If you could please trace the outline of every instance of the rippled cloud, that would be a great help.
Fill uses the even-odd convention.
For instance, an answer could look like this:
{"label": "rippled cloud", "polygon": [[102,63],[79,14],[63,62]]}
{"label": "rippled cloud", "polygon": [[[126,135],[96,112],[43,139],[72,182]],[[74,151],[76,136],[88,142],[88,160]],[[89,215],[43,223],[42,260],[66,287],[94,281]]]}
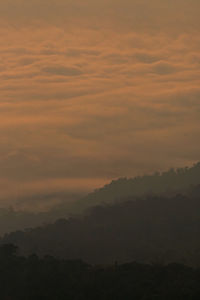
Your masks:
{"label": "rippled cloud", "polygon": [[79,191],[84,193],[113,179],[122,176],[133,176],[147,172],[191,164],[199,160],[200,144],[199,140],[200,118],[200,38],[198,33],[200,24],[198,14],[200,7],[199,1],[164,1],[159,0],[147,1],[112,0],[102,1],[40,1],[7,0],[0,3],[1,28],[0,53],[0,88],[1,92],[0,105],[0,183],[2,187],[0,197],[2,205],[8,202],[12,203],[16,197],[48,192],[50,185],[53,192]]}

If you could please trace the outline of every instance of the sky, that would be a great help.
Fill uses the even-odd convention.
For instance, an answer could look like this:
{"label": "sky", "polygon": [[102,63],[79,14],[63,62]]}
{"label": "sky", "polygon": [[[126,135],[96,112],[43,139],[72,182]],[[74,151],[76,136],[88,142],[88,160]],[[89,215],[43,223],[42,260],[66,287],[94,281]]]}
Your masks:
{"label": "sky", "polygon": [[160,170],[190,165],[200,160],[200,20],[199,16],[200,0],[75,0],[0,0],[0,163],[0,206],[14,204],[22,198],[27,199],[27,205],[38,196],[57,193],[72,194],[86,193],[118,177],[131,177]]}

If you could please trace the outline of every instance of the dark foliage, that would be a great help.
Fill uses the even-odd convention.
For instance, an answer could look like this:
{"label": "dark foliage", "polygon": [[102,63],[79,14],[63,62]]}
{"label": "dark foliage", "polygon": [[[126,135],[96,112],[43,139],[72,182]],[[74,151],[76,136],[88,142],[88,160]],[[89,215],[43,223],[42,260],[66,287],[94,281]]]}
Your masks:
{"label": "dark foliage", "polygon": [[71,300],[120,300],[124,299],[151,300],[159,299],[166,300],[186,300],[192,299],[196,300],[200,298],[200,269],[194,269],[178,264],[170,264],[166,266],[134,263],[119,265],[96,267],[86,264],[81,261],[72,261],[60,260],[47,256],[42,259],[35,255],[29,256],[28,258],[17,256],[15,252],[16,248],[11,245],[3,245],[0,250],[0,283],[1,299],[8,300]]}

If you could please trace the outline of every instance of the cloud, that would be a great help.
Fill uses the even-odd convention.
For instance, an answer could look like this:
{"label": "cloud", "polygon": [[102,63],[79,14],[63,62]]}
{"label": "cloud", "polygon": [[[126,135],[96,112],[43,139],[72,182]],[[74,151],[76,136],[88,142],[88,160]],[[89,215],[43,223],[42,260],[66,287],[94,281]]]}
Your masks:
{"label": "cloud", "polygon": [[[54,178],[43,180],[29,182],[27,181],[22,182],[20,181],[14,181],[0,178],[1,197],[0,198],[1,203],[1,207],[5,207],[12,206],[18,210],[44,211],[49,209],[53,206],[61,203],[65,201],[71,202],[87,194],[90,190],[100,186],[104,185],[107,181],[101,178],[87,179],[78,178],[72,179],[66,178]],[[8,193],[9,186],[12,186],[12,190]]]}
{"label": "cloud", "polygon": [[166,62],[162,62],[162,61],[153,65],[152,72],[153,72],[160,75],[166,75],[171,74],[177,71],[178,69],[177,67],[172,64]]}
{"label": "cloud", "polygon": [[0,89],[1,93],[0,106],[0,174],[1,182],[0,205],[9,199],[10,204],[20,190],[20,197],[48,194],[49,187],[52,193],[66,193],[76,191],[79,186],[85,192],[114,178],[122,176],[133,176],[158,170],[166,169],[172,166],[183,166],[199,160],[200,145],[199,140],[200,121],[199,96],[200,77],[199,62],[200,40],[198,31],[199,25],[199,1],[186,1],[137,0],[68,1],[60,0],[40,1],[9,0],[0,2],[1,29],[0,54]]}
{"label": "cloud", "polygon": [[47,73],[52,75],[69,76],[77,76],[82,75],[83,72],[79,69],[74,67],[55,66],[47,66],[49,67],[45,67],[41,70]]}
{"label": "cloud", "polygon": [[175,32],[179,31],[192,30],[198,29],[199,23],[199,17],[198,13],[200,8],[199,0],[168,0],[166,3],[161,0],[154,0],[150,1],[146,0],[95,0],[97,1],[87,0],[84,1],[80,0],[75,1],[67,0],[46,0],[40,1],[32,0],[28,1],[22,0],[2,0],[0,4],[0,14],[1,20],[17,26],[29,24],[31,26],[42,22],[58,26],[65,25],[68,30],[75,26],[83,28],[89,26],[93,28],[99,28],[106,27],[116,29],[120,31],[126,29],[147,31],[151,30],[156,31],[162,30]]}

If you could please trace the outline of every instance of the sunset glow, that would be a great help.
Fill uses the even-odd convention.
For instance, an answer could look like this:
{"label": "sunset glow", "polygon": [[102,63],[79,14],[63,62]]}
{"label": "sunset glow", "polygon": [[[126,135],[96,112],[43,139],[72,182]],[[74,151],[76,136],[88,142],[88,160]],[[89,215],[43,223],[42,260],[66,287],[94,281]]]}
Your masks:
{"label": "sunset glow", "polygon": [[87,0],[83,1],[61,0],[11,0],[1,0],[0,5],[1,28],[0,33],[0,88],[1,92],[0,109],[0,192],[1,205],[13,204],[19,196],[43,194],[60,191],[68,193],[86,192],[101,186],[115,178],[127,176],[128,177],[170,168],[191,165],[199,160],[200,142],[200,21],[199,16],[200,2],[195,0],[151,0]]}

